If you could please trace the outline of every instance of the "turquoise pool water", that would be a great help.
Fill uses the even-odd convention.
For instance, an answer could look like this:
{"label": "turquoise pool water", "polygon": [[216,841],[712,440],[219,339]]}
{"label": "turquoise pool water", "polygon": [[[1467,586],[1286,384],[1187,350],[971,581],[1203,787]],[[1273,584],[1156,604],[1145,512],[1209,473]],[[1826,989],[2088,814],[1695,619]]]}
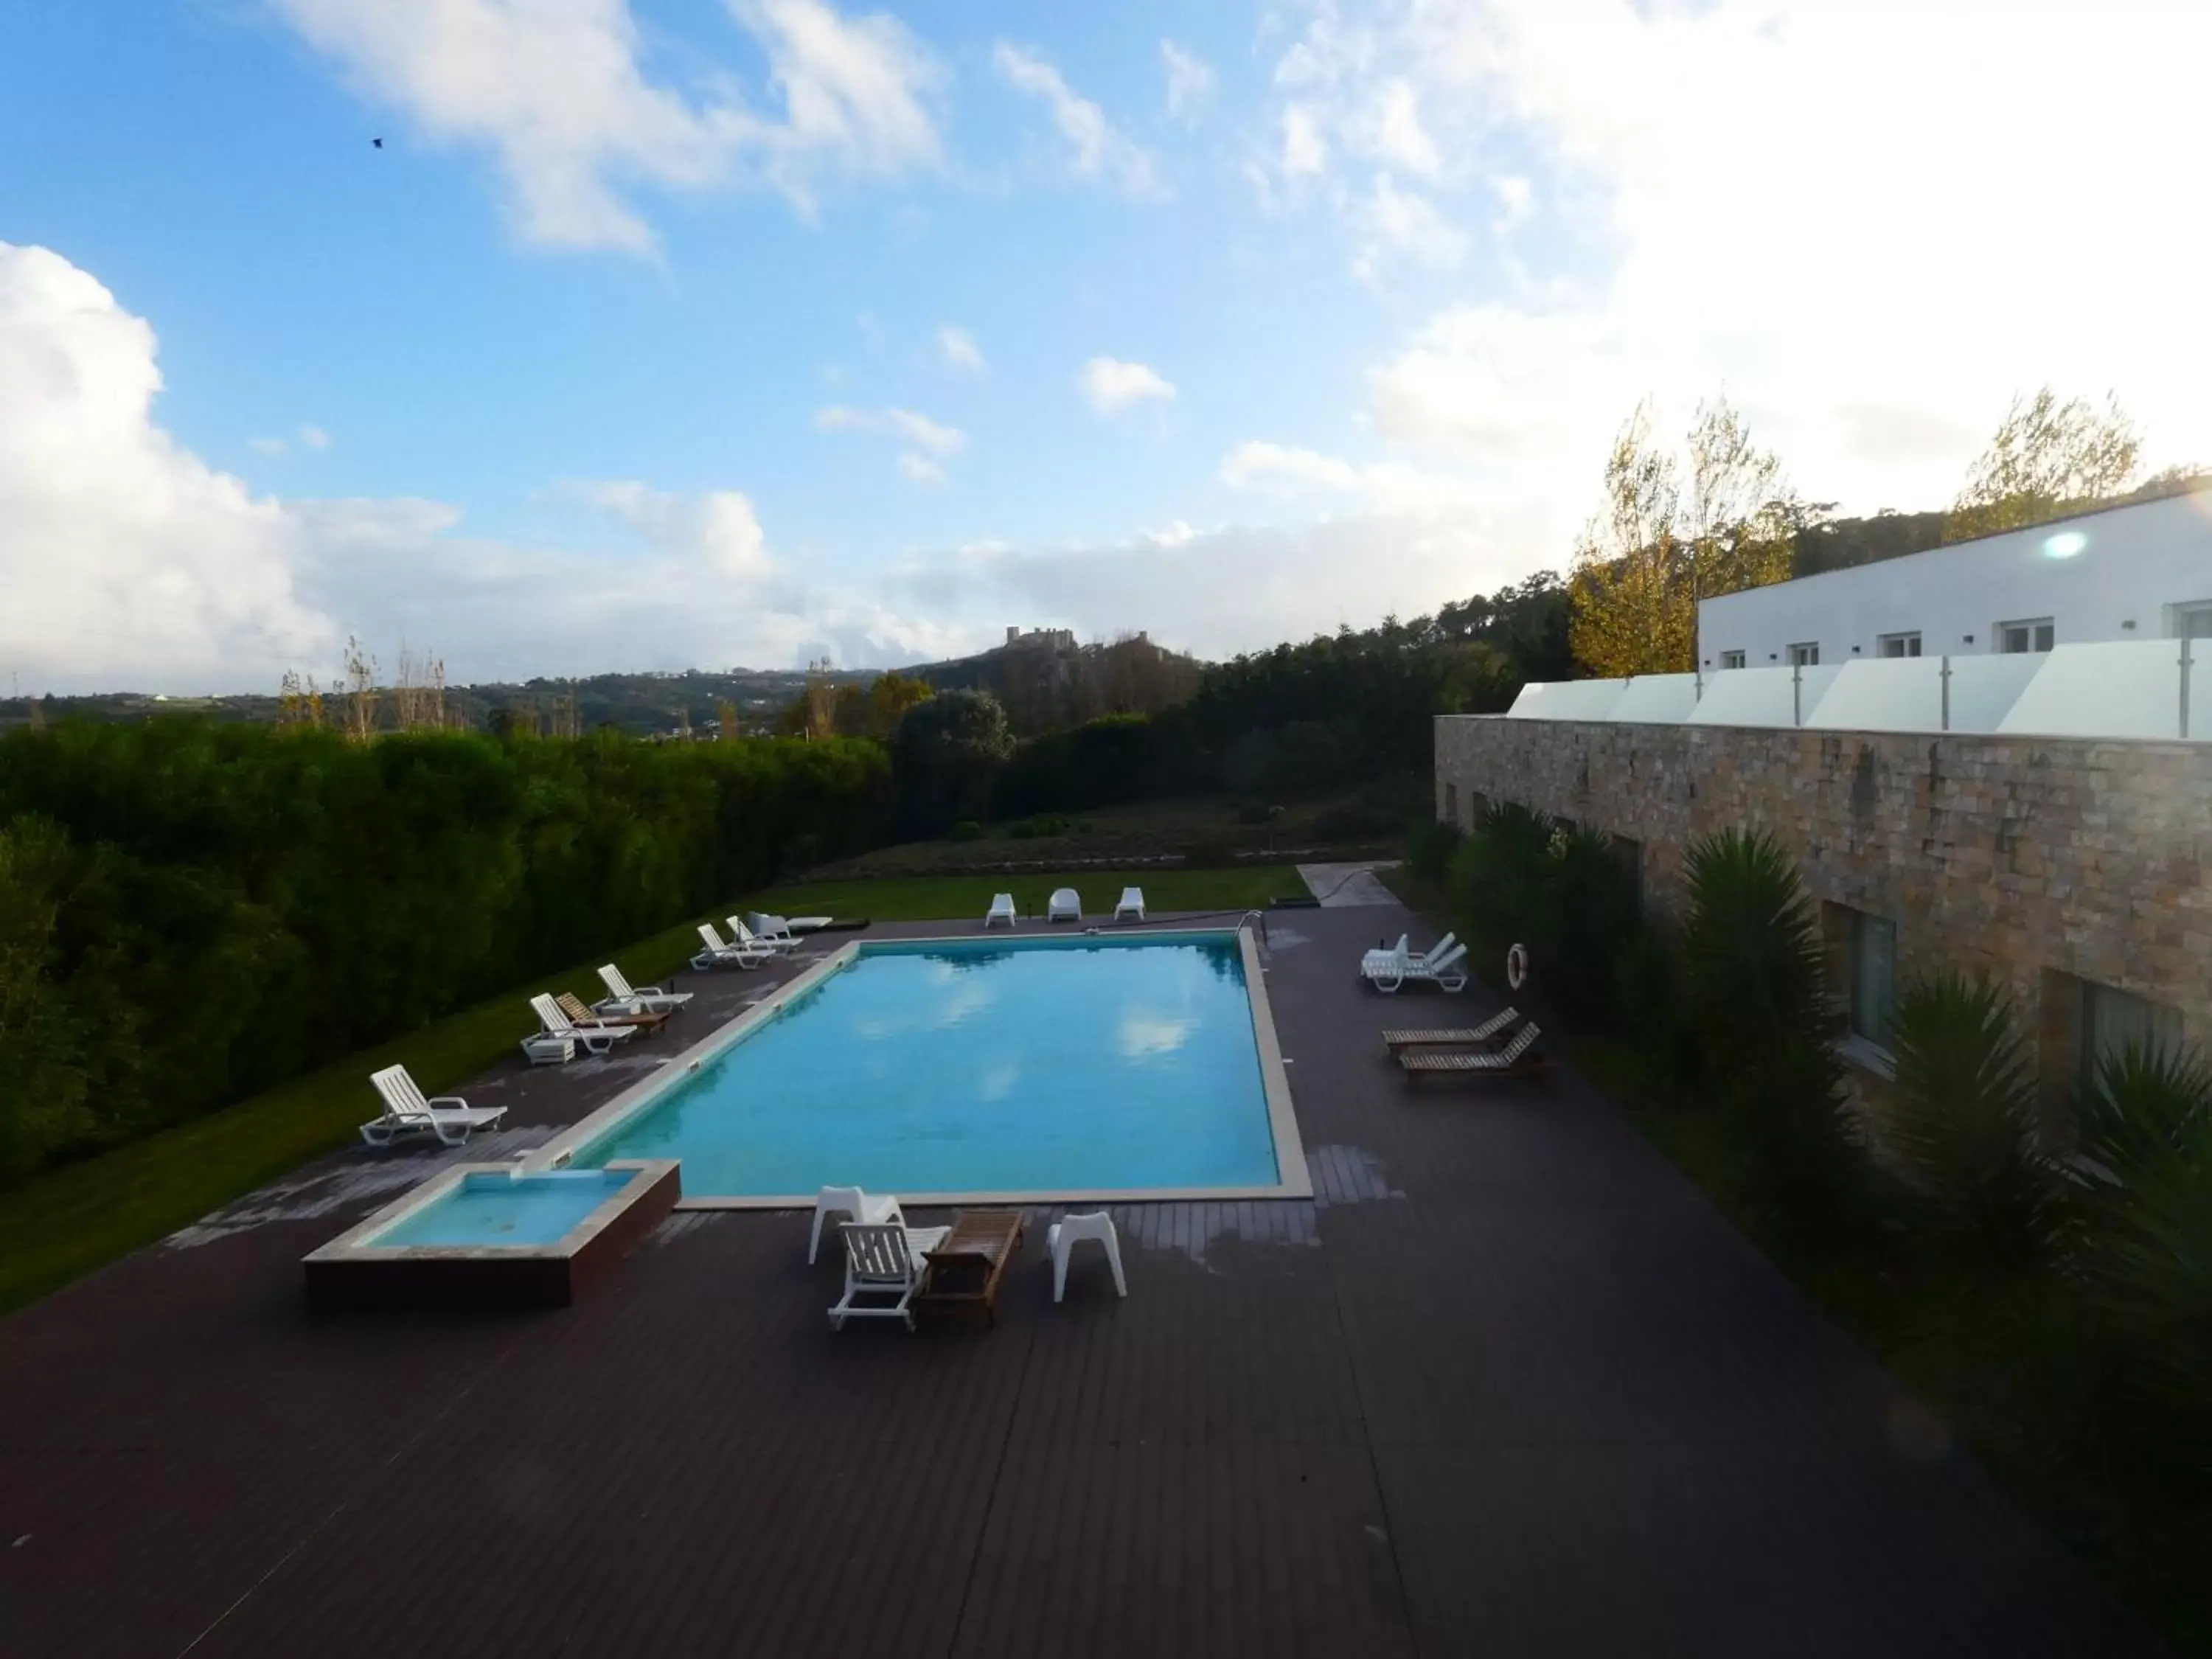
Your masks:
{"label": "turquoise pool water", "polygon": [[635,1171],[608,1172],[596,1170],[556,1171],[515,1177],[494,1173],[471,1174],[438,1199],[365,1241],[373,1247],[479,1247],[546,1245],[556,1243],[635,1176]]}
{"label": "turquoise pool water", "polygon": [[1071,938],[973,944],[867,945],[852,963],[577,1154],[579,1165],[631,1158],[680,1158],[687,1197],[807,1194],[829,1183],[897,1194],[1272,1186],[1279,1177],[1241,952],[1233,933],[1151,939]]}

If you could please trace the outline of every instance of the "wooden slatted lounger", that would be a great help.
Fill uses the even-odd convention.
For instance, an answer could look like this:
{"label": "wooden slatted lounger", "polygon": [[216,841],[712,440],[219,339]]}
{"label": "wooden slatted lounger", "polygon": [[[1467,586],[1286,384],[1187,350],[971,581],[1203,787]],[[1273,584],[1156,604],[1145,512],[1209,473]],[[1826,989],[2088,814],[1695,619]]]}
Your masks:
{"label": "wooden slatted lounger", "polygon": [[915,1303],[919,1308],[971,1313],[980,1310],[986,1324],[995,1324],[995,1300],[1004,1273],[1023,1237],[1026,1222],[1024,1211],[958,1212],[947,1237],[927,1251],[928,1267]]}
{"label": "wooden slatted lounger", "polygon": [[1431,1048],[1401,1048],[1396,1055],[1409,1083],[1422,1074],[1437,1073],[1495,1079],[1548,1075],[1553,1065],[1548,1056],[1538,1052],[1534,1046],[1540,1031],[1535,1024],[1525,1024],[1505,1047],[1496,1051],[1441,1050]]}
{"label": "wooden slatted lounger", "polygon": [[1388,1050],[1394,1054],[1411,1047],[1462,1047],[1486,1045],[1510,1028],[1520,1017],[1516,1008],[1508,1007],[1497,1016],[1474,1028],[1390,1030],[1383,1032],[1382,1038]]}

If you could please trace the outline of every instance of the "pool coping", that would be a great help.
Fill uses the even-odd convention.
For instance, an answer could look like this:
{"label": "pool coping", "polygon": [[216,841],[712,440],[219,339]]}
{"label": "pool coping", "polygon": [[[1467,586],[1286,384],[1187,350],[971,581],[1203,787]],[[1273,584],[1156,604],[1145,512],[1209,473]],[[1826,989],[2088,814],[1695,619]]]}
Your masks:
{"label": "pool coping", "polygon": [[[899,1193],[902,1204],[937,1207],[1053,1204],[1310,1200],[1313,1191],[1266,983],[1267,973],[1252,927],[1097,932],[1097,939],[1138,938],[1154,942],[1234,936],[1238,939],[1279,1180],[1272,1185],[1072,1188]],[[1085,933],[1015,936],[994,933],[963,933],[913,939],[848,941],[564,1131],[521,1161],[520,1170],[533,1173],[568,1168],[577,1152],[664,1094],[683,1073],[695,1072],[854,961],[869,944],[913,945],[1028,942],[1046,938],[1073,941],[1095,935]],[[735,1195],[684,1194],[676,1204],[678,1210],[811,1210],[818,1194]]]}

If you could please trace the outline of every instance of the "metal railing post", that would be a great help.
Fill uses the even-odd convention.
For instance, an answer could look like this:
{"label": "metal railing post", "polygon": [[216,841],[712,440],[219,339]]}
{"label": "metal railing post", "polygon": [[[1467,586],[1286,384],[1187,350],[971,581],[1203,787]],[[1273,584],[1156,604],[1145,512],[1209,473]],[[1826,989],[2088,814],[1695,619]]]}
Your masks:
{"label": "metal railing post", "polygon": [[1951,688],[1952,671],[1949,654],[1946,653],[1941,658],[1941,731],[1948,732],[1950,728],[1951,708]]}

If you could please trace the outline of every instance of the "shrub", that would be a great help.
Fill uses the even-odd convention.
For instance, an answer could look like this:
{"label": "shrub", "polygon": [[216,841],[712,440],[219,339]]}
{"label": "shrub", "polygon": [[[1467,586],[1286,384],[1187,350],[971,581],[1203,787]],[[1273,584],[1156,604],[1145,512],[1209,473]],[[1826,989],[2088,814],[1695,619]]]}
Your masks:
{"label": "shrub", "polygon": [[1898,1000],[1892,1041],[1895,1060],[1894,1084],[1877,1095],[1874,1115],[1881,1140],[1909,1188],[1911,1212],[1940,1255],[1971,1269],[2002,1272],[2030,1269],[2045,1259],[2052,1238],[2058,1192],[2056,1169],[2038,1142],[2035,1073],[2000,987],[1945,974],[1910,987]]}
{"label": "shrub", "polygon": [[1235,862],[1235,843],[1228,836],[1216,832],[1199,835],[1185,846],[1182,855],[1187,866],[1195,868],[1226,866]]}
{"label": "shrub", "polygon": [[[971,842],[984,838],[984,826],[975,819],[963,819],[953,823],[948,832],[948,837],[953,841]],[[1010,830],[1009,834],[1016,834],[1017,830]]]}
{"label": "shrub", "polygon": [[1431,884],[1441,884],[1446,879],[1453,859],[1465,837],[1459,825],[1424,814],[1414,819],[1407,832],[1407,866],[1413,874]]}
{"label": "shrub", "polygon": [[1780,1242],[1830,1249],[1862,1218],[1850,1207],[1858,1186],[1859,1160],[1843,1114],[1832,1042],[1835,1023],[1826,1008],[1821,951],[1812,907],[1784,851],[1765,834],[1730,830],[1692,843],[1687,857],[1690,911],[1683,936],[1686,1012],[1703,1051],[1703,1076],[1714,1103],[1737,1123],[1745,1201],[1756,1212],[1761,1231]]}
{"label": "shrub", "polygon": [[2212,1476],[2212,1077],[2199,1056],[2132,1046],[2100,1061],[2076,1102],[2081,1155],[2070,1253],[2082,1285],[2107,1324],[2129,1402],[2140,1415],[2139,1432],[2200,1474]]}

